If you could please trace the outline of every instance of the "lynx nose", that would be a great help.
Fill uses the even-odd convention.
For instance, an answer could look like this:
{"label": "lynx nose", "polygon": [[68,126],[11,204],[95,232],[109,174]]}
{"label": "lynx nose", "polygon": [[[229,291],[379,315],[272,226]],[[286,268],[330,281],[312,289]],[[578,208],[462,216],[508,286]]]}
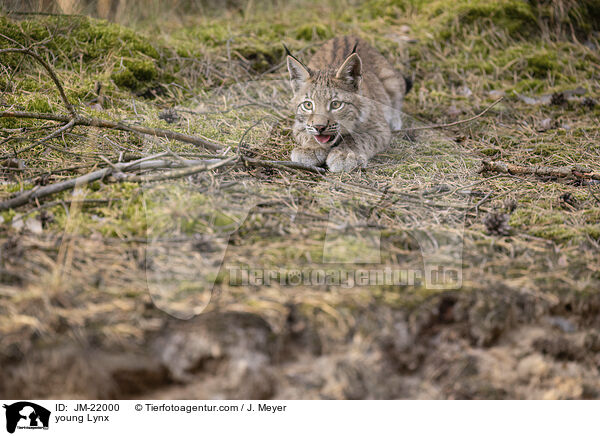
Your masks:
{"label": "lynx nose", "polygon": [[317,133],[322,133],[327,127],[327,125],[313,125],[313,129],[314,128],[319,132]]}

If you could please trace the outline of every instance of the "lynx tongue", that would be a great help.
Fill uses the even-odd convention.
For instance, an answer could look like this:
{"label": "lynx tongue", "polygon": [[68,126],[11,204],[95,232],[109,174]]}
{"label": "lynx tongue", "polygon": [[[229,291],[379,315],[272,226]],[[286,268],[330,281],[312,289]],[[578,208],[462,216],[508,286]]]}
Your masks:
{"label": "lynx tongue", "polygon": [[328,142],[331,138],[332,135],[315,135],[315,138],[318,142],[323,144],[324,143]]}

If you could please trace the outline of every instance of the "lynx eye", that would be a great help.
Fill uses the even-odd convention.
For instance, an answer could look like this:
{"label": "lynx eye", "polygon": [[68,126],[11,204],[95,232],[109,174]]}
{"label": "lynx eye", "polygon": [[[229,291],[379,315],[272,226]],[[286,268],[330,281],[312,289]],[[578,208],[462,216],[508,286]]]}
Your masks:
{"label": "lynx eye", "polygon": [[302,108],[307,111],[311,111],[313,108],[313,103],[310,101],[305,101],[301,103]]}
{"label": "lynx eye", "polygon": [[330,109],[332,110],[336,110],[341,108],[342,107],[344,103],[340,101],[334,100],[335,101],[331,101],[330,105]]}

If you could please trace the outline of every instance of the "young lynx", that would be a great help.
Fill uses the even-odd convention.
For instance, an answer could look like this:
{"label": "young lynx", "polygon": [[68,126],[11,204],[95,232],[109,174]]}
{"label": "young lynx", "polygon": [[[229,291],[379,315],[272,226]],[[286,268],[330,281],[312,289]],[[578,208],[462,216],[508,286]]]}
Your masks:
{"label": "young lynx", "polygon": [[404,95],[410,88],[410,82],[397,72],[383,56],[361,39],[347,36],[333,39],[325,43],[315,54],[306,66],[288,52],[287,63],[294,95],[292,103],[296,113],[293,134],[298,145],[291,153],[291,161],[312,165],[326,165],[333,172],[350,171],[358,166],[365,167],[368,159],[388,146],[391,140],[392,131],[401,128],[401,106]]}

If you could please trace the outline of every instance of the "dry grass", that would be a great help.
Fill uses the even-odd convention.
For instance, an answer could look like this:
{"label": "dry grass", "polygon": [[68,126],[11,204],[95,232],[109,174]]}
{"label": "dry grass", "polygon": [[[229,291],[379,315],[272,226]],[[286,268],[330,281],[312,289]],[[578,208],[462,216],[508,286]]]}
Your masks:
{"label": "dry grass", "polygon": [[[182,181],[157,184],[99,182],[0,215],[0,324],[2,360],[19,359],[37,342],[52,343],[74,339],[106,348],[142,344],[147,336],[164,330],[166,319],[157,308],[183,319],[202,312],[239,311],[259,315],[277,332],[284,330],[292,307],[297,307],[330,344],[339,344],[358,331],[374,340],[377,329],[362,321],[371,308],[408,312],[416,325],[427,307],[448,295],[459,299],[490,292],[494,302],[482,309],[493,318],[504,302],[523,292],[540,302],[540,313],[585,298],[596,298],[600,277],[600,191],[597,185],[576,184],[571,180],[479,174],[480,162],[486,157],[522,165],[581,165],[600,171],[599,106],[591,103],[600,96],[598,42],[581,36],[581,26],[555,37],[544,28],[553,24],[527,15],[506,15],[509,9],[469,9],[465,1],[439,14],[414,2],[373,1],[361,6],[337,2],[311,11],[315,25],[308,27],[299,10],[226,11],[216,17],[195,16],[162,22],[141,22],[137,31],[86,18],[13,16],[0,18],[0,48],[21,44],[32,46],[54,65],[68,95],[83,114],[204,136],[229,146],[227,153],[268,160],[287,160],[291,149],[289,98],[280,39],[306,57],[330,34],[357,33],[370,40],[396,64],[414,76],[416,86],[405,102],[406,126],[450,122],[477,114],[504,92],[505,101],[471,124],[398,136],[389,150],[375,158],[366,169],[347,174],[314,174],[277,168],[239,167],[198,174]],[[22,153],[18,152],[47,134],[52,122],[0,118],[0,147],[7,158],[0,169],[0,200],[37,185],[56,182],[120,161],[169,150],[179,157],[205,157],[211,155],[188,144],[129,133],[78,127]],[[346,260],[365,259],[373,238],[381,234],[380,267],[419,270],[431,253],[452,265],[455,254],[462,263],[462,288],[450,291],[429,289],[422,283],[400,286],[280,286],[242,286],[229,274],[234,266],[279,270],[347,268]],[[34,63],[11,54],[3,59],[0,75],[1,109],[65,112],[52,83]],[[583,86],[586,95],[539,105],[526,104],[518,95],[536,97],[571,90]],[[497,237],[482,221],[490,213],[507,213],[510,233]],[[325,240],[336,243],[334,262],[323,260]],[[522,34],[530,18],[540,25],[534,34]],[[579,311],[583,325],[598,322]],[[434,241],[440,248],[428,253],[426,241]]]}

